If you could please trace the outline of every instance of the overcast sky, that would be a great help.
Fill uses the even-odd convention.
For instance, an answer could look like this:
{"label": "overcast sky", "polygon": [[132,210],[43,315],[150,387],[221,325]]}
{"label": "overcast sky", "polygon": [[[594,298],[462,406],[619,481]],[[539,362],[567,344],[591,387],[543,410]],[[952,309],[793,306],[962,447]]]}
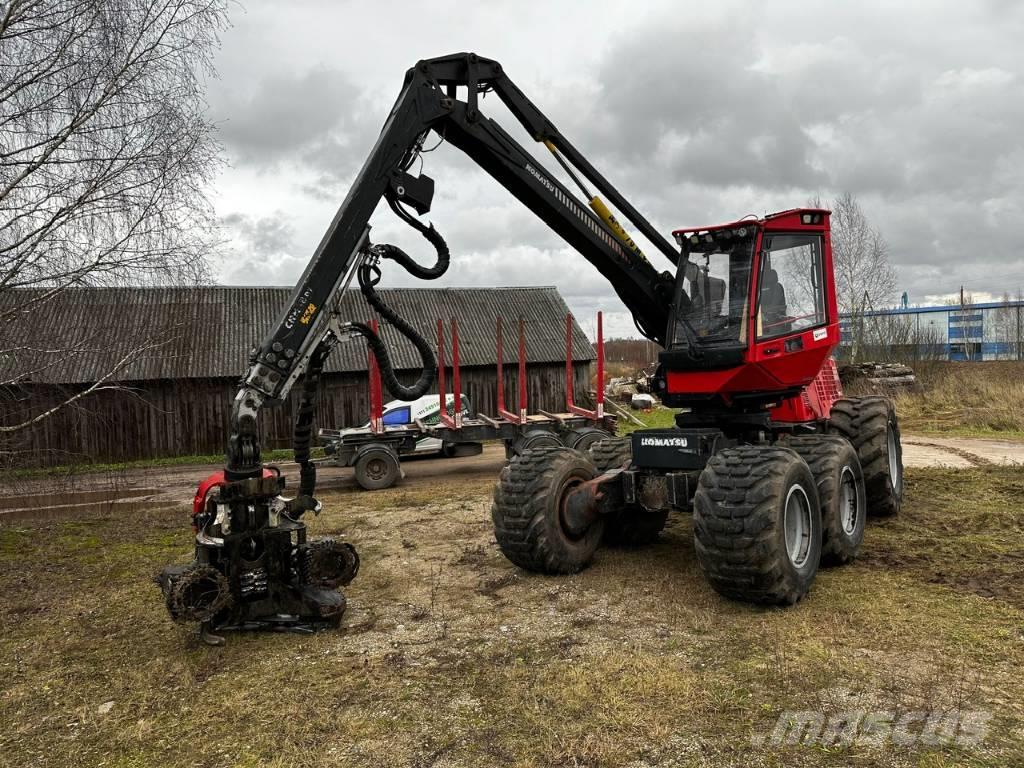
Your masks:
{"label": "overcast sky", "polygon": [[[233,245],[217,276],[228,284],[294,284],[375,139],[408,69],[417,59],[470,50],[502,62],[507,73],[581,151],[661,230],[733,220],[851,191],[888,241],[901,285],[913,303],[930,303],[964,285],[979,298],[1024,288],[1024,3],[1007,0],[939,2],[592,2],[263,2],[248,0],[233,12],[233,28],[226,33],[208,98],[231,164],[218,181],[215,203]],[[446,238],[453,253],[452,268],[436,286],[557,285],[586,329],[593,329],[592,313],[604,308],[613,334],[637,335],[623,307],[600,275],[493,180],[449,146],[424,158],[438,189],[429,218]],[[433,259],[430,247],[382,206],[374,218],[374,242],[395,242],[422,260]],[[523,142],[530,142],[494,98],[481,106]],[[387,264],[383,285],[416,285],[397,265]],[[658,266],[669,264],[647,249]]]}

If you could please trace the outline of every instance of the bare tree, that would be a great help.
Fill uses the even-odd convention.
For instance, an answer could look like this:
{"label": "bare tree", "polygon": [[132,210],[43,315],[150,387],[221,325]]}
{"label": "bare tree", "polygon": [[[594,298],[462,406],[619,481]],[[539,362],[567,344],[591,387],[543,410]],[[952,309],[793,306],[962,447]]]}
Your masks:
{"label": "bare tree", "polygon": [[996,353],[999,357],[1007,359],[1018,359],[1020,340],[1020,307],[1014,303],[1007,291],[1002,297],[1001,305],[992,311],[992,328],[989,335],[996,344]]}
{"label": "bare tree", "polygon": [[976,309],[973,294],[963,292],[962,287],[959,297],[948,300],[948,306],[954,307],[949,316],[949,339],[951,354],[962,354],[964,359],[969,361],[980,359],[984,332],[984,319],[981,310]]}
{"label": "bare tree", "polygon": [[845,193],[832,202],[831,232],[838,304],[841,312],[850,313],[863,312],[868,306],[881,307],[892,301],[897,289],[896,273],[889,260],[888,245],[879,231],[872,226],[857,200],[849,193]]}
{"label": "bare tree", "polygon": [[[865,314],[870,310],[884,307],[892,302],[897,290],[896,273],[890,262],[888,245],[879,230],[873,227],[856,198],[848,191],[831,202],[831,235],[837,300],[840,313],[846,317],[852,341],[850,355],[855,361],[865,343]],[[823,207],[819,198],[809,202],[812,207]]]}
{"label": "bare tree", "polygon": [[[13,0],[0,6],[0,398],[14,398],[27,380],[45,380],[47,368],[104,348],[106,336],[80,327],[55,340],[35,332],[48,310],[68,289],[79,286],[193,284],[207,276],[207,256],[216,232],[207,190],[220,162],[220,148],[204,102],[204,79],[213,75],[212,58],[226,23],[226,0]],[[5,408],[0,435],[26,428],[87,394],[80,391],[31,413],[12,418],[13,409]],[[93,388],[109,387],[119,371],[141,355],[152,354],[162,342],[142,335],[133,354],[113,360]],[[123,333],[132,333],[132,317],[126,312]]]}

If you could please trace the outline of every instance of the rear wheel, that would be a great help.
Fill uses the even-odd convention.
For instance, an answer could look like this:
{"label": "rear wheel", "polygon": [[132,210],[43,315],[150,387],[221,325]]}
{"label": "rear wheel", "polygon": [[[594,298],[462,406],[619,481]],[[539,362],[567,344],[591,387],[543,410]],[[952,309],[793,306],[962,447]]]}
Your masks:
{"label": "rear wheel", "polygon": [[821,553],[821,517],[814,479],[806,463],[791,449],[773,446],[743,446],[723,450],[712,456],[700,476],[694,500],[694,532],[696,553],[703,571],[717,592],[732,599],[761,604],[794,604],[806,595],[816,575]]}
{"label": "rear wheel", "polygon": [[377,490],[390,487],[400,478],[401,472],[399,460],[396,454],[388,448],[383,446],[374,446],[363,450],[357,455],[354,467],[356,480],[361,487],[367,490]]}
{"label": "rear wheel", "polygon": [[[604,542],[611,546],[634,547],[646,545],[655,541],[665,526],[669,514],[668,510],[650,511],[637,504],[630,504],[608,514],[605,521]],[[632,460],[631,441],[627,438],[606,438],[591,445],[589,450],[590,456],[600,474],[619,467],[628,467]]]}
{"label": "rear wheel", "polygon": [[833,430],[850,441],[857,453],[863,471],[867,504],[867,514],[879,517],[887,517],[897,515],[901,506],[903,491],[903,475],[902,450],[897,416],[891,400],[885,397],[843,398],[833,404],[830,417]]}
{"label": "rear wheel", "polygon": [[844,564],[855,558],[863,541],[866,517],[866,497],[863,474],[856,452],[848,440],[838,435],[816,435],[790,439],[786,445],[799,453],[808,465],[816,481],[821,512],[823,533],[821,562],[825,565]]}
{"label": "rear wheel", "polygon": [[502,472],[494,493],[492,516],[496,539],[502,551],[511,562],[529,571],[548,574],[571,573],[579,571],[590,563],[600,543],[605,521],[599,517],[580,535],[571,535],[564,523],[564,501],[575,488],[598,475],[597,471],[590,459],[578,452],[562,447],[541,447],[527,450],[512,459]]}

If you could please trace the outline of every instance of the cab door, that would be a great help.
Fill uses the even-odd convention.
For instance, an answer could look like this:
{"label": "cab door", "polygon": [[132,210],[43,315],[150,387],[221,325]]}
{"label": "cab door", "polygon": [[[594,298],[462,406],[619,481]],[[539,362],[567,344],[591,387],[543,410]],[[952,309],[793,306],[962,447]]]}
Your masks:
{"label": "cab door", "polygon": [[754,361],[784,386],[804,386],[812,380],[838,341],[838,322],[834,315],[834,294],[830,280],[831,264],[826,257],[827,243],[825,232],[815,231],[795,232],[765,231],[762,236],[759,264],[757,299],[752,325],[754,330]]}

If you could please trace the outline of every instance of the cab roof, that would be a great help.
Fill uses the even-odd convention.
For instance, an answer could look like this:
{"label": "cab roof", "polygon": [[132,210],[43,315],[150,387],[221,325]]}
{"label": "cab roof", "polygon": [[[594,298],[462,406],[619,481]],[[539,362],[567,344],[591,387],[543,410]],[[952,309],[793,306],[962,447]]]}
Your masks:
{"label": "cab roof", "polygon": [[678,238],[683,235],[702,233],[707,233],[740,227],[747,225],[755,226],[802,227],[809,226],[813,228],[819,228],[824,225],[821,223],[809,225],[801,221],[801,214],[821,214],[821,222],[826,221],[830,211],[822,208],[795,208],[769,214],[759,218],[752,214],[732,222],[709,226],[682,228],[672,231],[673,235]]}

